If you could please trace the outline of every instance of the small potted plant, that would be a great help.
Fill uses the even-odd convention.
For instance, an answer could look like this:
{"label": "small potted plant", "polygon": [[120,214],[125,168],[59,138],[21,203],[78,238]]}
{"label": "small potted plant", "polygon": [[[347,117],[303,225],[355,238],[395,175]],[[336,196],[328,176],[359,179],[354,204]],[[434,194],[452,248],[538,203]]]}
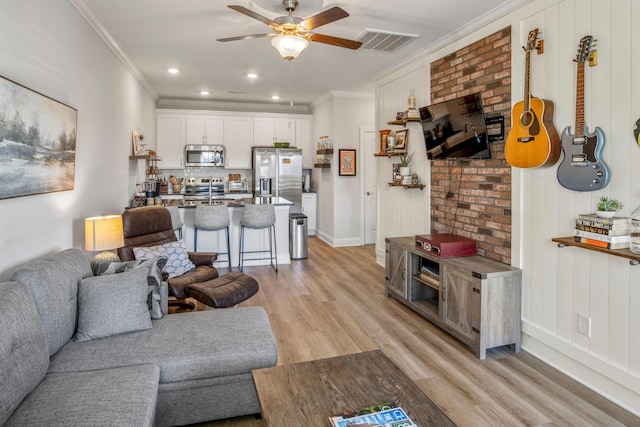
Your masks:
{"label": "small potted plant", "polygon": [[597,206],[596,215],[603,218],[610,218],[614,216],[616,212],[620,210],[624,207],[622,203],[615,199],[612,199],[605,196],[602,196],[599,201]]}
{"label": "small potted plant", "polygon": [[410,154],[406,153],[401,154],[400,159],[400,165],[399,172],[401,176],[409,176],[411,175],[409,166],[414,155],[414,151]]}

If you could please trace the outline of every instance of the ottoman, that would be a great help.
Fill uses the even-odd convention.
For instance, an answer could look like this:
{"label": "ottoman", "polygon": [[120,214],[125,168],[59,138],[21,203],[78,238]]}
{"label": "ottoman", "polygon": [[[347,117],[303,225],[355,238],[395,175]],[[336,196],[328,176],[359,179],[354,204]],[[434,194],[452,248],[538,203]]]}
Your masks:
{"label": "ottoman", "polygon": [[187,295],[209,306],[216,308],[223,308],[233,306],[247,299],[257,293],[259,286],[257,281],[251,276],[238,272],[230,272],[220,277],[203,282],[190,284],[186,290]]}

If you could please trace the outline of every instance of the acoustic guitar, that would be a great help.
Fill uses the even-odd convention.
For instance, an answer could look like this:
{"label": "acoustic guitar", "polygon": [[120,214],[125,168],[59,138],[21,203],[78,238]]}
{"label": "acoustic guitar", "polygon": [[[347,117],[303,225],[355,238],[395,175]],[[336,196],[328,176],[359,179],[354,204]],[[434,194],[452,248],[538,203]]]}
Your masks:
{"label": "acoustic guitar", "polygon": [[562,143],[563,158],[557,170],[557,180],[565,188],[576,191],[593,191],[603,188],[608,184],[610,177],[610,172],[608,167],[601,158],[605,140],[604,134],[600,128],[596,127],[593,133],[588,132],[584,119],[584,63],[589,59],[592,47],[593,40],[592,36],[585,36],[580,41],[577,58],[573,61],[577,62],[575,135],[572,135],[570,126],[565,127],[561,137]]}
{"label": "acoustic guitar", "polygon": [[554,103],[548,100],[532,97],[530,91],[530,62],[531,52],[537,45],[538,29],[534,29],[528,33],[527,45],[523,47],[526,57],[524,87],[524,99],[513,106],[511,116],[511,127],[505,145],[505,156],[508,163],[514,167],[525,168],[544,167],[553,165],[558,161],[561,151],[560,138],[553,122]]}

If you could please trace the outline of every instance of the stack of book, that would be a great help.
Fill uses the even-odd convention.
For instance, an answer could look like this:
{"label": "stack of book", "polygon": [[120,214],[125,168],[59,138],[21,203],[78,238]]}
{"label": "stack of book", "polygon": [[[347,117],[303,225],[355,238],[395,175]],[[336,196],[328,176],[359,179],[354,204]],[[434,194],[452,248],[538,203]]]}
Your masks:
{"label": "stack of book", "polygon": [[403,119],[420,119],[420,113],[418,109],[414,108],[411,108],[403,112]]}
{"label": "stack of book", "polygon": [[602,218],[594,214],[582,214],[576,219],[574,235],[574,241],[609,249],[620,249],[629,248],[630,240],[630,219],[626,217]]}

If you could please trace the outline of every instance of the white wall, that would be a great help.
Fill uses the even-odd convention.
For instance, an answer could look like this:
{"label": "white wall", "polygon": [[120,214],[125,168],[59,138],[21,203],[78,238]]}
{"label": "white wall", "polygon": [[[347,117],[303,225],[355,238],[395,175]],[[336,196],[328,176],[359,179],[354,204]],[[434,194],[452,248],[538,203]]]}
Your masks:
{"label": "white wall", "polygon": [[155,142],[155,102],[141,87],[68,0],[10,0],[0,3],[0,75],[73,107],[78,110],[76,165],[74,190],[62,192],[0,200],[0,279],[7,279],[18,265],[44,254],[71,247],[84,247],[84,217],[106,213],[121,213],[135,185],[140,165],[127,159],[131,149],[131,131],[144,129],[149,140]]}
{"label": "white wall", "polygon": [[[633,125],[640,116],[640,81],[636,78],[640,65],[640,32],[635,24],[640,20],[640,3],[634,0],[537,0],[462,37],[432,51],[391,75],[381,77],[378,82],[378,94],[386,97],[377,104],[378,124],[385,122],[386,104],[405,97],[383,89],[391,82],[399,86],[411,84],[411,71],[457,50],[509,25],[512,29],[512,101],[520,101],[523,93],[524,57],[521,48],[529,31],[538,27],[545,42],[544,55],[532,54],[531,89],[534,95],[552,100],[555,104],[554,123],[560,132],[567,126],[574,127],[576,67],[574,61],[579,39],[589,34],[598,39],[598,67],[585,67],[586,122],[590,129],[601,126],[606,138],[603,158],[613,172],[610,184],[601,191],[580,193],[566,190],[557,183],[556,167],[544,169],[513,169],[512,212],[513,241],[512,264],[523,269],[523,348],[640,416],[640,266],[630,266],[626,259],[577,248],[558,248],[551,240],[554,236],[571,236],[574,218],[579,214],[593,211],[599,196],[609,195],[619,199],[626,205],[621,215],[627,216],[640,202],[640,150],[633,138]],[[399,205],[381,192],[379,249],[385,235],[397,230],[383,220],[394,216]],[[592,334],[589,338],[577,332],[577,317],[579,313],[592,317]],[[382,169],[379,178],[381,182],[387,180]],[[429,210],[425,205],[424,214],[429,216]]]}
{"label": "white wall", "polygon": [[[319,136],[328,135],[332,140],[335,147],[330,169],[313,169],[313,185],[317,190],[318,213],[316,235],[334,246],[348,246],[363,244],[361,206],[363,192],[358,174],[361,173],[362,157],[360,150],[360,127],[373,127],[374,122],[375,106],[373,94],[331,92],[314,104],[313,111],[313,120],[312,141],[317,141]],[[339,176],[338,165],[339,149],[356,149],[356,162],[357,172],[356,176]]]}

